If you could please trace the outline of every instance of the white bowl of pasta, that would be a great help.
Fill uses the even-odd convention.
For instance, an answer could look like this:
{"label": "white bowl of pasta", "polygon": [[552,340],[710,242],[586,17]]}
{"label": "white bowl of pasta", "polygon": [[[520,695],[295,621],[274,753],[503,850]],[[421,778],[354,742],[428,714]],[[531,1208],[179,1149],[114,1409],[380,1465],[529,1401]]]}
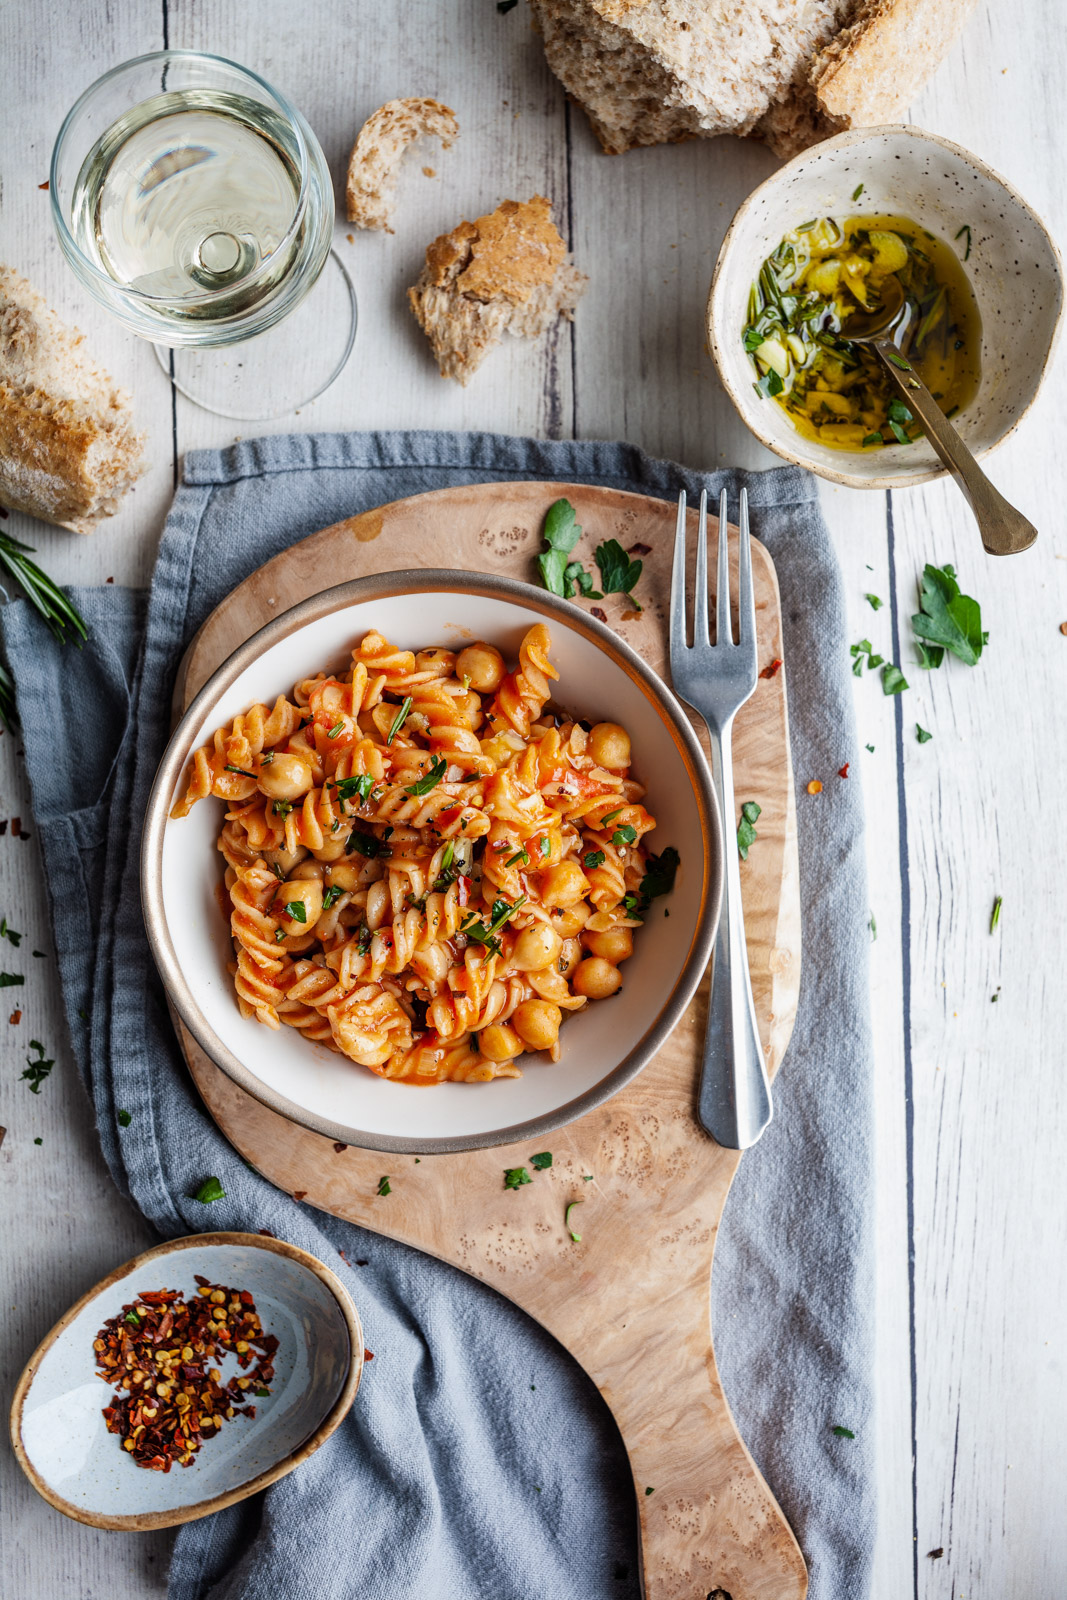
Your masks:
{"label": "white bowl of pasta", "polygon": [[706,762],[684,712],[660,680],[612,631],[570,604],[515,580],[423,570],[354,580],[306,600],[255,634],[210,678],[177,727],[154,783],[142,843],[142,894],[150,943],[172,1003],[200,1046],[242,1087],[285,1116],[341,1142],[370,1148],[428,1153],[503,1144],[557,1127],[607,1098],[642,1069],[679,1021],[710,958],[720,898],[721,834]]}

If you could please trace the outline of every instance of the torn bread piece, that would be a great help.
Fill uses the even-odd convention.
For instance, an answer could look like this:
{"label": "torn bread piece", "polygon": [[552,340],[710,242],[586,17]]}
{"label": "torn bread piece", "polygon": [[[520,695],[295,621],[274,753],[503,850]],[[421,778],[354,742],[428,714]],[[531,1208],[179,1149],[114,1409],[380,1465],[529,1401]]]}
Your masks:
{"label": "torn bread piece", "polygon": [[346,190],[348,220],[363,229],[394,232],[390,224],[395,204],[399,169],[406,149],[421,136],[438,137],[446,150],[460,132],[455,112],[441,102],[426,97],[390,100],[372,114],[363,125],[351,153]]}
{"label": "torn bread piece", "polygon": [[730,133],[758,137],[783,159],[843,129],[896,121],[954,44],[977,0],[762,0],[530,0],[535,24],[542,34],[547,62],[572,98],[583,107],[605,152],[618,153],[641,146]]}
{"label": "torn bread piece", "polygon": [[88,356],[81,333],[64,323],[26,279],[7,266],[0,266],[0,504],[78,533],[91,533],[100,520],[114,514],[122,497],[142,471],[143,434],[135,432],[128,396]]}
{"label": "torn bread piece", "polygon": [[529,339],[541,336],[559,316],[571,317],[589,279],[565,260],[566,246],[551,219],[551,202],[538,194],[525,203],[507,199],[493,212],[472,222],[464,221],[428,246],[424,270],[407,295],[414,315],[429,339],[442,376],[466,385],[484,359],[506,333]]}

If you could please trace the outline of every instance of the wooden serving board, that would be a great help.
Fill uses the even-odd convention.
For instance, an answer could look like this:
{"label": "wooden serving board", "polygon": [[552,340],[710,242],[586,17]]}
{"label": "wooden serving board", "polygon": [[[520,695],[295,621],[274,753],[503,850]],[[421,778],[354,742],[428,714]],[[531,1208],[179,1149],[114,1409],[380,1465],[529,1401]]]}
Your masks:
{"label": "wooden serving board", "polygon": [[[282,1118],[237,1087],[180,1028],[186,1059],[209,1111],[236,1148],[263,1174],[294,1197],[433,1254],[494,1286],[543,1324],[588,1371],[614,1413],[631,1459],[640,1525],[645,1593],[652,1600],[802,1600],[807,1588],[805,1563],[790,1528],[736,1431],[718,1379],[710,1331],[710,1272],[717,1229],[739,1154],[719,1148],[701,1129],[693,1112],[707,997],[707,978],[684,1020],[655,1060],[611,1101],[547,1138],[555,1164],[518,1192],[504,1191],[503,1170],[528,1163],[534,1149],[521,1145],[420,1159],[341,1147]],[[325,586],[375,572],[438,566],[532,578],[544,513],[553,499],[569,497],[585,532],[576,553],[592,568],[592,548],[606,538],[649,546],[639,587],[641,614],[621,595],[598,602],[609,623],[663,676],[675,508],[662,501],[602,488],[545,483],[466,486],[413,497],[340,522],[276,557],[239,586],[206,621],[183,660],[174,703],[179,713],[220,663],[267,620]],[[742,870],[749,961],[761,1032],[772,1075],[782,1060],[795,1017],[800,975],[800,910],[794,802],[783,669],[764,679],[736,719],[737,796],[760,801],[759,838]],[[757,543],[753,561],[761,669],[782,655],[779,597],[772,560]],[[571,1218],[582,1242],[572,1243],[563,1215],[570,1199],[583,1202]],[[377,1197],[379,1177],[389,1171],[392,1193]]]}

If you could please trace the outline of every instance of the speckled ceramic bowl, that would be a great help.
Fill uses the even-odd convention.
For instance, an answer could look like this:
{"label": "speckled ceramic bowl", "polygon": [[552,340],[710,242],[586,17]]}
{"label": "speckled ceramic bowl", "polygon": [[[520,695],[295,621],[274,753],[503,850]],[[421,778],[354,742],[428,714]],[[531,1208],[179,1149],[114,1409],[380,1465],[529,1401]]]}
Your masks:
{"label": "speckled ceramic bowl", "polygon": [[[182,1237],[142,1254],[116,1270],[82,1297],[49,1333],[29,1361],[16,1388],[11,1413],[11,1434],[16,1456],[34,1487],[51,1505],[73,1519],[98,1527],[132,1530],[165,1527],[197,1519],[247,1497],[292,1471],[327,1439],[348,1412],[358,1388],[364,1360],[362,1332],[356,1308],[337,1277],[311,1255],[283,1241],[256,1235],[222,1233]],[[264,1329],[279,1339],[270,1397],[257,1399],[257,1417],[237,1416],[204,1445],[190,1466],[165,1473],[141,1469],[124,1454],[119,1437],[107,1432],[102,1413],[114,1390],[96,1375],[93,1341],[101,1326],[141,1293],[174,1288],[189,1298],[197,1293],[196,1273],[214,1283],[251,1291]],[[240,1372],[235,1356],[220,1363],[224,1382]]]}
{"label": "speckled ceramic bowl", "polygon": [[[938,137],[911,126],[893,125],[846,132],[796,157],[754,191],[737,212],[720,250],[707,306],[708,340],[721,380],[745,422],[767,448],[829,480],[852,487],[885,489],[927,482],[946,473],[927,441],[847,452],[807,440],[796,431],[781,407],[754,392],[755,369],[742,344],[750,287],[760,267],[787,231],[811,217],[869,213],[905,216],[950,242],[965,225],[971,229],[972,248],[966,265],[982,321],[981,381],[976,397],[957,420],[958,430],[978,457],[1008,438],[1032,405],[1050,361],[1059,327],[1063,300],[1063,273],[1058,251],[1039,217],[1014,189],[974,155]],[[860,183],[864,192],[857,202],[852,198]],[[955,246],[963,254],[965,236]]]}

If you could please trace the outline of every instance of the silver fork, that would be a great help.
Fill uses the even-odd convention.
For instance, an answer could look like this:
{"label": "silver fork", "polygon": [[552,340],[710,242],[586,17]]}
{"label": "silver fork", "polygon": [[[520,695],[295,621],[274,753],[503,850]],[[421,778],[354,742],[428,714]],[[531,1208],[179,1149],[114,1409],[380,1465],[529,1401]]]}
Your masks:
{"label": "silver fork", "polygon": [[706,721],[712,749],[712,771],[724,832],[724,892],[715,948],[709,1011],[698,1100],[699,1121],[722,1147],[745,1150],[757,1141],[772,1117],[771,1094],[754,1011],[743,920],[738,852],[735,841],[735,806],[731,732],[736,711],[753,695],[758,680],[757,651],[747,493],[741,489],[739,517],[739,637],[735,644],[732,636],[727,525],[728,497],[724,490],[720,497],[716,593],[716,643],[710,644],[707,581],[707,493],[703,490],[700,501],[693,645],[687,646],[686,605],[686,493],[680,493],[672,579],[670,630],[670,657],[674,691]]}

